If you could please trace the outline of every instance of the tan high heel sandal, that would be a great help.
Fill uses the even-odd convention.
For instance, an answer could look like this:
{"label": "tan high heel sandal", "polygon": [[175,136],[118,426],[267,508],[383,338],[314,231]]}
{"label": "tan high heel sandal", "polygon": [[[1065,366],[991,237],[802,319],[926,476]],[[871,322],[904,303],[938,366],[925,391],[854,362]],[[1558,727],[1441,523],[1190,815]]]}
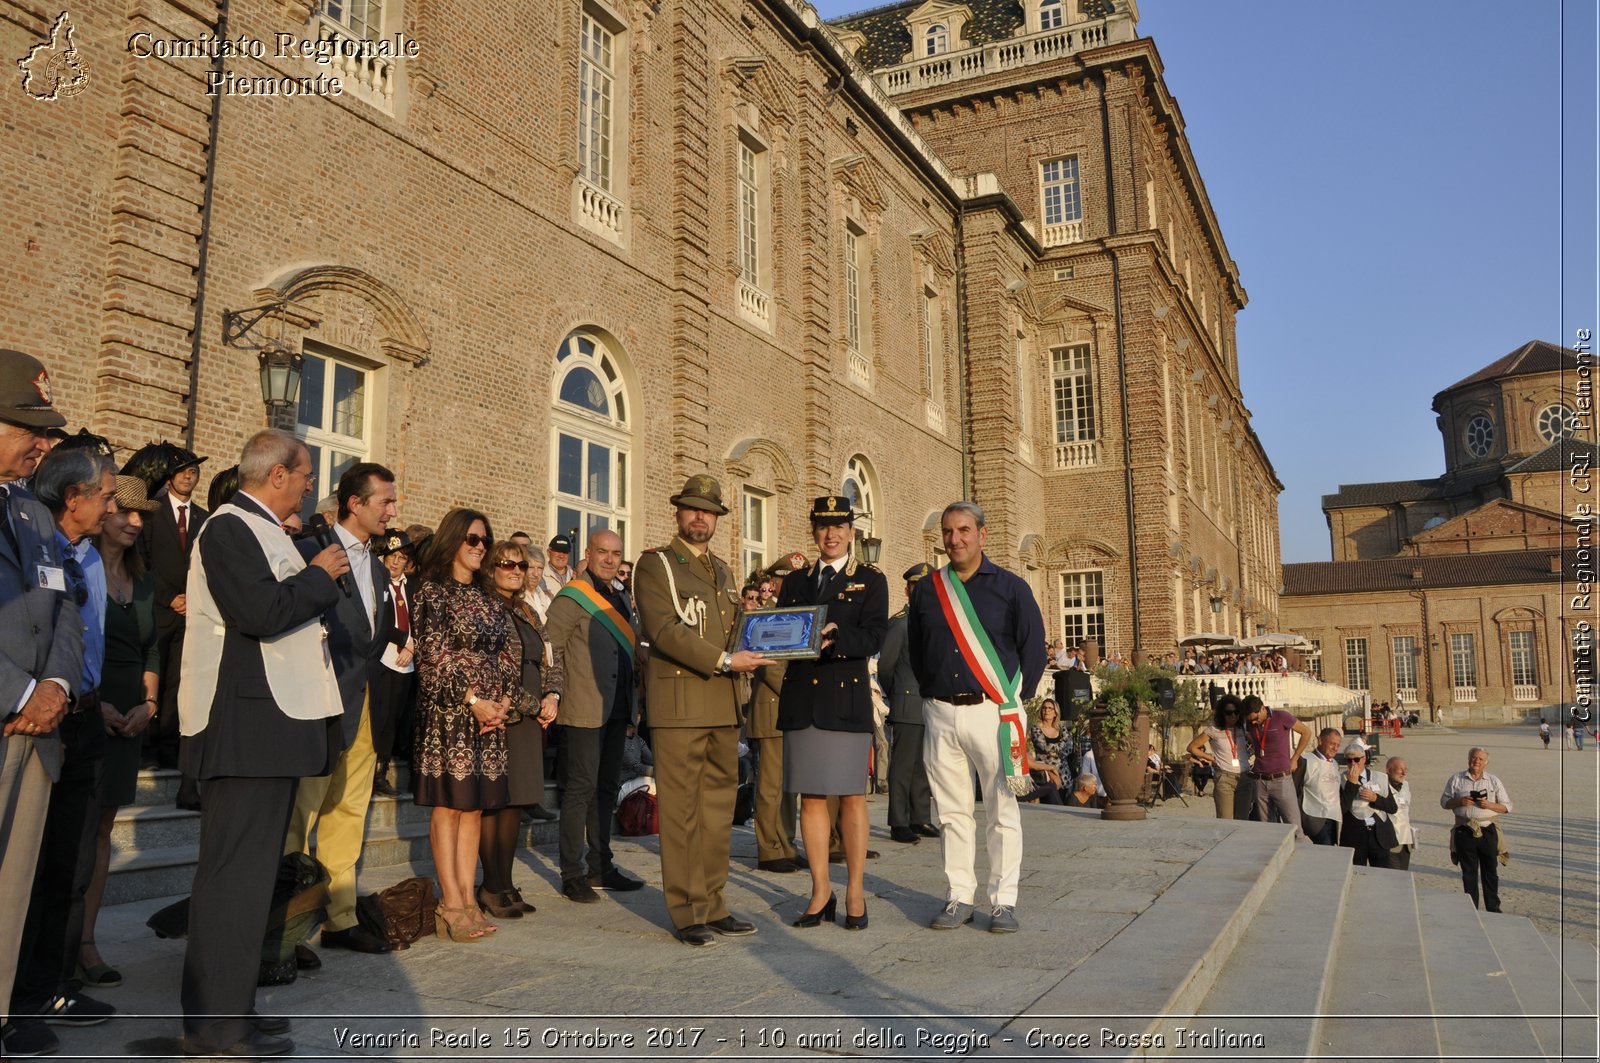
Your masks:
{"label": "tan high heel sandal", "polygon": [[472,915],[478,910],[473,906],[451,908],[441,905],[435,909],[435,928],[437,937],[457,943],[479,943],[486,935]]}
{"label": "tan high heel sandal", "polygon": [[482,935],[489,935],[497,932],[499,928],[496,924],[491,923],[482,908],[475,905],[468,908],[473,914],[476,928],[480,930]]}

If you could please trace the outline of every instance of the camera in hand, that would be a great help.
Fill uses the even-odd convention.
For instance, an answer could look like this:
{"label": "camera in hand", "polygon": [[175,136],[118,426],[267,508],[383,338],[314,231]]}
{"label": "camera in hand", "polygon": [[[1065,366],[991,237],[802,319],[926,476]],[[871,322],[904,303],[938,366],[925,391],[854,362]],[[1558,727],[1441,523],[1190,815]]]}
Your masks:
{"label": "camera in hand", "polygon": [[1481,801],[1487,799],[1488,795],[1488,790],[1474,790],[1469,793],[1469,797],[1475,801]]}

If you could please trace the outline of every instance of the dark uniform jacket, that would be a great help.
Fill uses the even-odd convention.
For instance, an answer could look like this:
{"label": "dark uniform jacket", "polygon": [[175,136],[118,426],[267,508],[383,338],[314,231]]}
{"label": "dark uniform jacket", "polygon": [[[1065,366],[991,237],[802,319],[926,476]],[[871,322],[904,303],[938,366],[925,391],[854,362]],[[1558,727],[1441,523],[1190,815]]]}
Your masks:
{"label": "dark uniform jacket", "polygon": [[905,609],[889,619],[879,659],[877,675],[879,684],[884,692],[890,709],[888,719],[891,723],[924,725],[923,700],[917,680],[911,666],[911,656],[907,644],[908,615]]}
{"label": "dark uniform jacket", "polygon": [[873,724],[868,660],[880,651],[887,625],[888,589],[882,572],[852,559],[834,576],[825,603],[817,601],[817,565],[789,573],[782,582],[778,607],[827,604],[825,623],[838,625],[818,660],[790,660],[785,670],[780,699],[778,725],[784,732],[814,726],[826,731],[871,732]]}

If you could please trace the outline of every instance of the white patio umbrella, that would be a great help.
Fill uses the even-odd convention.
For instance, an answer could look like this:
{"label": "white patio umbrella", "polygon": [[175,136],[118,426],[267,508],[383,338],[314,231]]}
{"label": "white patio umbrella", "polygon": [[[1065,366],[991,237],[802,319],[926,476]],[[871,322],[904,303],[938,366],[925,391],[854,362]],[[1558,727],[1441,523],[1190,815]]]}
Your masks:
{"label": "white patio umbrella", "polygon": [[1191,646],[1215,646],[1231,644],[1235,641],[1235,636],[1228,634],[1212,632],[1198,632],[1186,635],[1179,639],[1177,644],[1184,647]]}

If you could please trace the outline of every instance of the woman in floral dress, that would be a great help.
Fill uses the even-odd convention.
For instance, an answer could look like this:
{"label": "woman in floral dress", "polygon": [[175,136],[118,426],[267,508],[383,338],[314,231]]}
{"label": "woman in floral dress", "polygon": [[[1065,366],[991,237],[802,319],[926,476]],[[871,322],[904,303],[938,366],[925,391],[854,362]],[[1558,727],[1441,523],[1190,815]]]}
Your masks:
{"label": "woman in floral dress", "polygon": [[508,720],[533,707],[520,685],[521,648],[506,610],[492,595],[484,560],[493,543],[489,520],[479,512],[458,507],[446,515],[421,558],[422,580],[413,605],[419,682],[418,725],[414,755],[416,804],[433,808],[429,837],[442,895],[435,922],[438,936],[459,942],[475,942],[497,929],[477,907],[474,889],[482,811],[506,806],[509,796],[504,728]]}

